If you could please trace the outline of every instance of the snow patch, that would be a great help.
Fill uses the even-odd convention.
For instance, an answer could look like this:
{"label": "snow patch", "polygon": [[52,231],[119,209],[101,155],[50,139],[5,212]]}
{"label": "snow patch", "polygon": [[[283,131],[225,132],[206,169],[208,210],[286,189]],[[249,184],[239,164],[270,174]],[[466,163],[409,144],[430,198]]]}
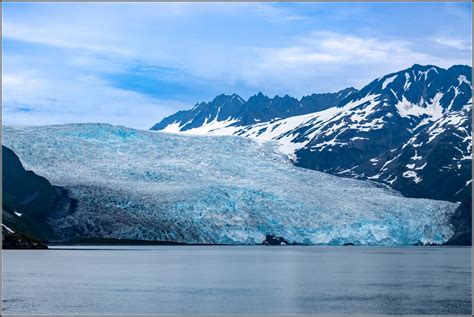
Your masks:
{"label": "snow patch", "polygon": [[436,120],[440,118],[443,113],[443,109],[439,102],[444,95],[441,93],[437,93],[431,101],[426,107],[416,104],[414,104],[408,101],[405,96],[402,96],[402,100],[398,102],[395,106],[397,110],[401,117],[407,117],[411,116],[418,117],[425,115],[429,117],[432,120]]}
{"label": "snow patch", "polygon": [[15,232],[4,224],[2,224],[3,228],[4,228],[10,233],[15,233]]}
{"label": "snow patch", "polygon": [[419,177],[415,171],[407,171],[402,174],[402,176],[405,178],[409,178],[413,179],[414,182],[417,183],[421,182],[422,179]]}
{"label": "snow patch", "polygon": [[397,75],[395,75],[390,77],[389,77],[386,79],[385,80],[382,84],[382,89],[384,89],[397,78]]}

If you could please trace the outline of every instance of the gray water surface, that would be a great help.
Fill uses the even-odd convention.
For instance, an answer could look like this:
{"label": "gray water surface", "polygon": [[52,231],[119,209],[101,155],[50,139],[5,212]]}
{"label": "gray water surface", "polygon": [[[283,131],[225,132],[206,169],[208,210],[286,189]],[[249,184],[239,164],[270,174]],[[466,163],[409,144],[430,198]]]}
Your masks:
{"label": "gray water surface", "polygon": [[235,246],[135,246],[131,247],[88,247],[48,250],[3,250],[3,313],[46,314],[266,314],[471,314],[471,277],[470,248],[454,247],[408,247],[404,248],[364,247],[289,246],[281,247]]}

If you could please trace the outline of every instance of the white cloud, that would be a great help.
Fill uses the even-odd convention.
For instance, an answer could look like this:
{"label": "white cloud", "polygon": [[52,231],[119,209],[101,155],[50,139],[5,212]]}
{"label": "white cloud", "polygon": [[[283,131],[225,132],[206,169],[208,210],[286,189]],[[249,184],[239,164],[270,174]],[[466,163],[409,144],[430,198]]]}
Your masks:
{"label": "white cloud", "polygon": [[22,73],[18,74],[5,74],[3,84],[3,123],[7,125],[57,124],[79,122],[105,122],[139,128],[148,129],[155,123],[158,118],[174,113],[177,108],[182,107],[184,103],[172,100],[157,100],[132,91],[122,90],[108,86],[106,82],[93,76],[85,76],[66,80],[49,78],[32,78],[30,73]]}
{"label": "white cloud", "polygon": [[313,92],[333,91],[335,87],[342,89],[349,86],[355,86],[359,88],[377,77],[408,67],[416,63],[425,64],[434,64],[445,67],[464,62],[464,59],[443,58],[416,51],[417,46],[407,41],[381,39],[372,37],[361,37],[331,32],[312,32],[310,35],[296,39],[294,45],[269,48],[254,48],[257,53],[256,57],[246,61],[242,68],[242,78],[257,87],[272,87],[268,93],[289,92],[299,96]]}
{"label": "white cloud", "polygon": [[295,14],[295,13],[283,8],[275,6],[275,4],[271,3],[253,3],[253,8],[249,6],[249,9],[254,10],[258,13],[257,14],[274,22],[284,23],[287,22],[299,21],[308,20],[308,17],[301,14]]}
{"label": "white cloud", "polygon": [[[132,56],[133,51],[124,46],[114,46],[100,43],[104,40],[96,40],[89,38],[80,38],[77,35],[84,35],[84,31],[68,27],[53,31],[51,29],[42,27],[33,27],[12,23],[3,23],[3,38],[18,40],[27,42],[47,45],[70,49],[78,49],[100,53],[109,53],[127,56]],[[76,36],[71,36],[71,34],[75,34]]]}
{"label": "white cloud", "polygon": [[40,85],[40,80],[31,76],[31,73],[26,73],[24,74],[6,74],[2,76],[2,86],[13,87],[19,87],[19,88],[36,86],[36,87]]}
{"label": "white cloud", "polygon": [[459,39],[452,38],[446,37],[436,37],[438,38],[433,38],[433,41],[438,44],[450,47],[461,50],[472,50],[472,45],[470,42]]}

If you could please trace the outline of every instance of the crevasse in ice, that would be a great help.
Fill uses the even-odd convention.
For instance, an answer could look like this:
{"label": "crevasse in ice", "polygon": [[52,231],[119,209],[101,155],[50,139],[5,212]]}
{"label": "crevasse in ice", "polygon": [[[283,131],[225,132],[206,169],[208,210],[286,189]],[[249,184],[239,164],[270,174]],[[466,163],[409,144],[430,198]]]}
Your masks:
{"label": "crevasse in ice", "polygon": [[53,184],[65,187],[79,202],[77,211],[65,217],[50,220],[62,238],[83,237],[102,237],[173,241],[191,243],[253,244],[262,242],[267,234],[283,237],[292,243],[335,244],[404,245],[418,243],[443,243],[453,234],[450,218],[457,205],[452,203],[425,199],[409,199],[381,184],[338,177],[293,166],[273,142],[258,142],[250,139],[232,136],[189,136],[138,130],[104,124],[72,124],[67,125],[32,127],[5,127],[3,143],[15,151],[26,168],[48,178]]}

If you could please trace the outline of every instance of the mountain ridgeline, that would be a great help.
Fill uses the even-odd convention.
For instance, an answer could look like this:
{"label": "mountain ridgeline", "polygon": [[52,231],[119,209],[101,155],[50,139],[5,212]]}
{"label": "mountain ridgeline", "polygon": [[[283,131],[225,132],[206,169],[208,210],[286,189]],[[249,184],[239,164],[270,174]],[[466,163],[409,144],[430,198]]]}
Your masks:
{"label": "mountain ridgeline", "polygon": [[260,92],[256,95],[251,97],[246,101],[236,94],[230,95],[221,94],[210,102],[202,102],[195,105],[191,110],[181,111],[164,119],[152,127],[151,130],[163,130],[169,125],[176,122],[180,122],[180,131],[185,131],[200,127],[212,121],[233,121],[232,125],[244,126],[261,122],[266,122],[278,118],[284,118],[320,111],[325,109],[333,105],[339,105],[349,96],[357,91],[355,88],[348,88],[335,93],[314,94],[301,98],[300,100],[286,95],[282,97],[278,96],[271,98],[267,97]]}
{"label": "mountain ridgeline", "polygon": [[234,94],[230,96],[220,95],[211,102],[197,104],[192,110],[179,112],[162,120],[150,129],[189,134],[224,135],[236,135],[264,140],[274,140],[278,142],[282,151],[290,156],[296,165],[345,177],[370,180],[386,184],[409,197],[419,197],[460,202],[464,202],[463,207],[472,201],[471,189],[472,183],[472,67],[463,65],[456,65],[446,69],[435,66],[415,64],[411,67],[376,79],[359,90],[349,88],[333,94],[314,94],[298,100],[289,96],[269,98],[260,93],[246,101]]}

